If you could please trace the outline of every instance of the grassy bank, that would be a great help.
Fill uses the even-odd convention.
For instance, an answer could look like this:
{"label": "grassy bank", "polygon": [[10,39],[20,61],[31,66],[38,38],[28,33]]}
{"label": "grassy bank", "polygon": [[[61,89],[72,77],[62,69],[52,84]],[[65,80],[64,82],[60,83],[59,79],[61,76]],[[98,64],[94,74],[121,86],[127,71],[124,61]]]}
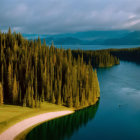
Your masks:
{"label": "grassy bank", "polygon": [[[11,126],[25,119],[41,114],[49,112],[61,111],[68,110],[77,110],[85,108],[86,106],[75,109],[76,108],[68,108],[64,106],[57,105],[49,103],[43,103],[41,106],[41,108],[36,108],[32,109],[32,108],[18,106],[10,105],[6,105],[0,106],[0,134]],[[24,140],[27,134],[28,133],[36,126],[40,124],[37,124],[29,128],[24,131],[19,135],[14,139],[16,140]],[[95,105],[98,100],[98,99],[94,102]]]}
{"label": "grassy bank", "polygon": [[73,111],[69,114],[64,115],[57,117],[56,117],[52,119],[47,120],[40,123],[38,123],[30,127],[15,137],[14,140],[25,140],[27,135],[32,129],[41,124],[47,121],[48,121],[61,117],[72,114],[73,113],[75,112]]}
{"label": "grassy bank", "polygon": [[[26,136],[34,127],[38,126],[39,124],[37,124],[27,129],[18,135],[14,140],[25,140]],[[70,109],[69,107],[68,109],[70,109],[70,110],[75,110],[75,111],[80,110],[89,107],[89,106],[83,106],[83,107],[79,107],[79,108],[73,108],[73,109]],[[92,105],[95,105],[99,101],[99,98]],[[66,108],[67,109],[67,108]],[[42,122],[43,123],[43,122]]]}
{"label": "grassy bank", "polygon": [[66,110],[72,110],[72,109],[62,106],[49,103],[43,103],[41,106],[41,108],[34,108],[34,109],[26,107],[17,106],[11,105],[6,105],[0,106],[0,133],[1,133],[8,128],[13,125],[27,118],[35,116],[39,114],[50,112]]}

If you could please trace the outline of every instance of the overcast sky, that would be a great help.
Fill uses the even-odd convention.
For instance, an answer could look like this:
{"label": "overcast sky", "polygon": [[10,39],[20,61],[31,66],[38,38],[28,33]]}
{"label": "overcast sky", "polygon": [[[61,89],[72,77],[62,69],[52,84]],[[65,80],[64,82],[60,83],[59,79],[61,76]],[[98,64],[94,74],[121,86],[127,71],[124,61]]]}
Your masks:
{"label": "overcast sky", "polygon": [[0,30],[5,31],[7,30],[9,26],[14,30],[18,32],[27,33],[38,33],[43,34],[60,33],[75,32],[79,31],[96,30],[118,30],[123,29],[140,30],[140,0],[0,0]]}

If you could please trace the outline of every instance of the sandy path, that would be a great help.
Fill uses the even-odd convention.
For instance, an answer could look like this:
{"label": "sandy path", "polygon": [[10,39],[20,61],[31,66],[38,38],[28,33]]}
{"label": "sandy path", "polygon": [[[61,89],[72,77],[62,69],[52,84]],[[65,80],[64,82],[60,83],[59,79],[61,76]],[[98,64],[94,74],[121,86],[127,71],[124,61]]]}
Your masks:
{"label": "sandy path", "polygon": [[13,140],[15,137],[28,128],[36,124],[52,119],[58,117],[66,115],[73,113],[73,111],[56,111],[58,112],[53,112],[41,114],[34,117],[29,118],[22,121],[16,124],[9,128],[0,135],[0,140]]}

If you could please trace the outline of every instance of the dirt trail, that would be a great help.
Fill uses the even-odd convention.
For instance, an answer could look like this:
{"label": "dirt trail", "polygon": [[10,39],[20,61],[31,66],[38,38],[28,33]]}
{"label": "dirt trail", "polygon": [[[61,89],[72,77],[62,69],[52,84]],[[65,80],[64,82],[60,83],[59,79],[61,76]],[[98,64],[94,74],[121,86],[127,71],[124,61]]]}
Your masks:
{"label": "dirt trail", "polygon": [[62,116],[67,115],[73,113],[73,111],[56,111],[58,112],[53,112],[41,114],[30,118],[24,120],[10,127],[0,135],[0,140],[14,140],[15,137],[25,130],[39,123],[49,120]]}

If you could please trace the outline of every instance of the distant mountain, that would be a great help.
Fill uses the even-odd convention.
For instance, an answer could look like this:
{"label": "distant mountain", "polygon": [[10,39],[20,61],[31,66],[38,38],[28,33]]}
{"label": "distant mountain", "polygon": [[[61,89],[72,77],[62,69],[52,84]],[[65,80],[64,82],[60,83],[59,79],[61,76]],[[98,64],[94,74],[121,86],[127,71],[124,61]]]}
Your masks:
{"label": "distant mountain", "polygon": [[116,38],[110,39],[105,40],[104,43],[106,45],[140,45],[140,31],[133,31],[135,32],[131,32],[129,33],[125,36],[121,38],[117,38],[116,40]]}
{"label": "distant mountain", "polygon": [[133,31],[121,30],[119,31],[89,31],[85,32],[69,33],[65,34],[47,35],[29,34],[23,34],[24,37],[30,40],[31,39],[37,39],[39,35],[40,39],[41,37],[42,42],[44,38],[49,46],[52,42],[52,41],[57,45],[140,45],[140,31]]}

